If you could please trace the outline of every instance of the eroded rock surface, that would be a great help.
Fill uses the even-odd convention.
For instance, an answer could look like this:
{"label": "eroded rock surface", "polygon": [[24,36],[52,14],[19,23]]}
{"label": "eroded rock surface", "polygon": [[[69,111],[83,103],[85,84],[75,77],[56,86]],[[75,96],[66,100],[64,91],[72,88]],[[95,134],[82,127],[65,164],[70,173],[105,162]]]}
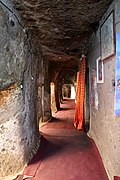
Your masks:
{"label": "eroded rock surface", "polygon": [[54,61],[61,61],[66,67],[66,62],[69,62],[69,66],[73,67],[72,61],[76,63],[76,58],[80,58],[82,53],[84,53],[85,49],[87,45],[87,40],[91,33],[96,30],[98,26],[98,22],[108,7],[112,0],[70,0],[69,1],[63,0],[34,0],[28,1],[30,0],[12,0],[16,9],[20,12],[25,21],[25,25],[31,30],[34,35],[35,33],[38,39],[39,37],[41,44],[43,53],[49,60]]}

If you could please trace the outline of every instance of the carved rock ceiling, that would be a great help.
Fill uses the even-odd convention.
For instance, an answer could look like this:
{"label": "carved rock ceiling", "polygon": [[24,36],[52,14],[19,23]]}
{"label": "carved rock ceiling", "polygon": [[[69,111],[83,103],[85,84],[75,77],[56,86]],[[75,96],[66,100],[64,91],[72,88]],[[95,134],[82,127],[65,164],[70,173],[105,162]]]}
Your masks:
{"label": "carved rock ceiling", "polygon": [[68,66],[72,66],[77,65],[78,60],[83,52],[86,46],[88,38],[96,27],[97,23],[100,19],[108,7],[112,0],[12,0],[15,6],[16,10],[18,10],[22,16],[27,27],[29,29],[36,35],[36,38],[39,38],[42,47],[43,55],[53,62],[53,65],[59,61]]}

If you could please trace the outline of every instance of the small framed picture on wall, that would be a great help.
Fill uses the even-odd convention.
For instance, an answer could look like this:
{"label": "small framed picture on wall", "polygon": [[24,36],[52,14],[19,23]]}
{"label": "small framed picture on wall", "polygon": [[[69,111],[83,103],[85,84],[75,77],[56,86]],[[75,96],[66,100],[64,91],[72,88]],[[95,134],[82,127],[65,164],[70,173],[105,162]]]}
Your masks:
{"label": "small framed picture on wall", "polygon": [[96,61],[97,69],[97,83],[104,83],[104,66],[103,62],[100,57],[99,58],[98,57]]}

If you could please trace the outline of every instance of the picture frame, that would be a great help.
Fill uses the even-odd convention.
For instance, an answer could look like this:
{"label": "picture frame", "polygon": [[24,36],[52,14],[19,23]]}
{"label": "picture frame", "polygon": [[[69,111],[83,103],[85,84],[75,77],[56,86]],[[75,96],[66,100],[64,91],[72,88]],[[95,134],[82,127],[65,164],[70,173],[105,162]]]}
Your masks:
{"label": "picture frame", "polygon": [[101,59],[104,60],[105,60],[113,56],[114,54],[115,56],[115,31],[114,26],[115,28],[114,23],[115,25],[114,20],[114,11],[112,11],[103,23],[100,28],[100,43]]}
{"label": "picture frame", "polygon": [[96,70],[97,68],[97,83],[104,83],[104,68],[103,59],[102,61],[100,56],[99,58],[96,59],[96,64],[97,66]]}

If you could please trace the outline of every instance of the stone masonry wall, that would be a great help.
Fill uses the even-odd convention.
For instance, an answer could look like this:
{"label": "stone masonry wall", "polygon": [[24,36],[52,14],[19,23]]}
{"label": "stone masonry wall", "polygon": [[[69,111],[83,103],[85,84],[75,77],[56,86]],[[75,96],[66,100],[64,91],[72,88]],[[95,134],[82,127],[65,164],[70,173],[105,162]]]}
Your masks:
{"label": "stone masonry wall", "polygon": [[[35,146],[39,143],[39,139],[37,121],[37,84],[39,65],[39,61],[41,57],[40,52],[38,48],[30,36],[28,37],[16,19],[13,14],[0,4],[0,179],[3,177],[15,174],[21,170],[31,157],[32,151]],[[19,15],[15,12],[11,5],[9,1],[4,1],[8,7],[14,11],[20,20]],[[32,45],[32,50],[30,44],[30,40]]]}
{"label": "stone masonry wall", "polygon": [[[116,58],[114,55],[111,59],[107,60],[104,61],[104,83],[102,84],[97,84],[98,100],[99,101],[98,110],[96,110],[90,103],[90,135],[92,136],[99,148],[104,164],[109,176],[109,179],[112,180],[114,175],[115,176],[120,176],[120,117],[116,117],[114,114],[114,99],[115,93],[113,83],[115,79],[115,66]],[[120,0],[115,0],[111,5],[100,21],[99,27],[96,33],[95,34],[94,32],[89,41],[89,45],[88,62],[89,62],[88,66],[90,70],[90,81],[91,83],[91,79],[92,69],[94,69],[96,73],[96,59],[101,56],[100,55],[100,27],[101,25],[112,10],[115,10],[115,30],[116,32],[120,32]],[[90,93],[91,85],[90,83],[90,90],[89,88],[90,96],[91,98],[91,91]]]}

